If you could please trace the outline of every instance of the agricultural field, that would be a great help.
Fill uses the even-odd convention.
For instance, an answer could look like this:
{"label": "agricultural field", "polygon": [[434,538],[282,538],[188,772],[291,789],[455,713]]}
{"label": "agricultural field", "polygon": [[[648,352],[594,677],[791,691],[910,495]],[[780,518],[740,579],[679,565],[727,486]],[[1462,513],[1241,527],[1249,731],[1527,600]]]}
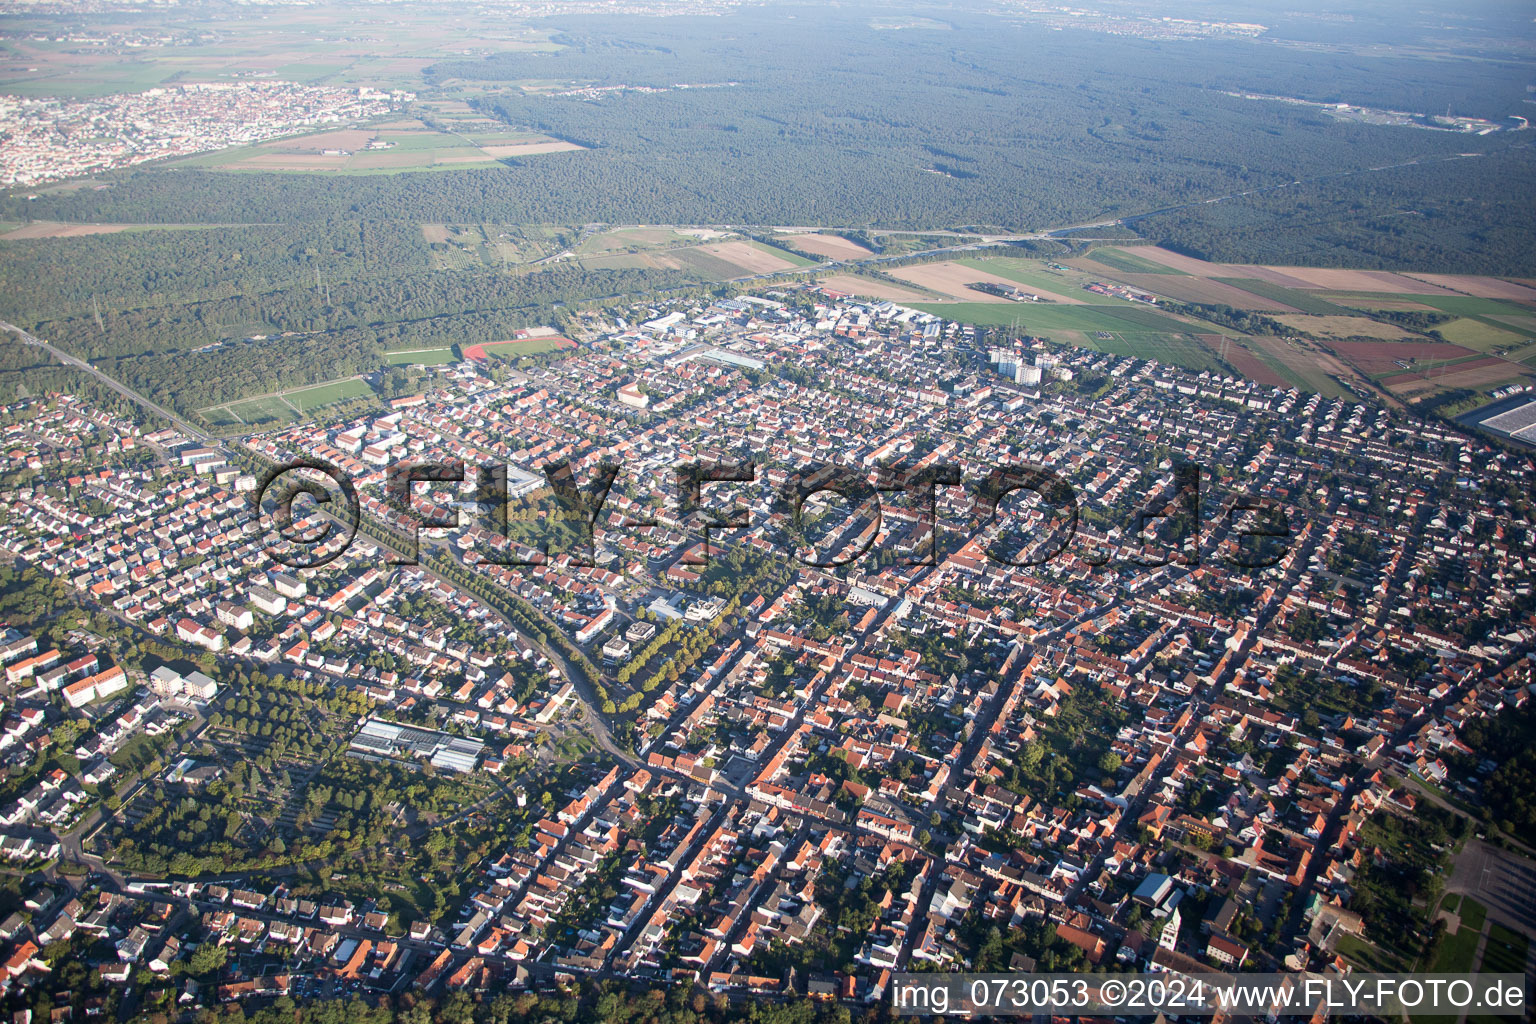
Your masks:
{"label": "agricultural field", "polygon": [[1285,388],[1304,387],[1306,382],[1272,357],[1246,347],[1243,342],[1220,335],[1210,334],[1200,334],[1195,337],[1215,355],[1243,377],[1261,386]]}
{"label": "agricultural field", "polygon": [[1219,283],[1251,293],[1281,304],[1303,314],[1319,316],[1351,316],[1351,310],[1331,302],[1315,293],[1278,284],[1267,279],[1247,277],[1219,277],[1211,279]]}
{"label": "agricultural field", "polygon": [[1262,283],[1235,279],[1221,280],[1184,275],[1116,273],[1108,276],[1112,280],[1176,301],[1209,305],[1224,305],[1235,309],[1265,312],[1299,312],[1299,307],[1261,294],[1249,285]]}
{"label": "agricultural field", "polygon": [[[915,304],[929,313],[971,323],[1006,326],[1090,349],[1154,358],[1192,369],[1237,373],[1263,385],[1308,390],[1333,398],[1349,394],[1343,382],[1376,387],[1406,398],[1457,388],[1484,389],[1519,380],[1536,362],[1536,348],[1518,328],[1536,326],[1536,311],[1509,298],[1459,294],[1441,285],[1461,282],[1445,275],[1424,281],[1385,272],[1321,270],[1207,263],[1154,247],[1138,247],[1133,251],[1105,248],[1067,262],[1070,272],[1046,271],[1041,260],[975,258],[903,268],[893,274],[962,302]],[[1032,291],[1061,295],[1082,284],[1076,277],[1114,280],[1173,300],[1225,306],[1262,313],[1290,329],[1320,341],[1291,343],[1277,337],[1240,335],[1224,326],[1187,323],[1155,308],[1095,298],[1091,305],[1019,303],[969,290],[968,283],[1002,279]],[[1446,341],[1442,343],[1369,314],[1379,310],[1447,313],[1457,318],[1437,327]],[[1472,278],[1484,292],[1516,293],[1496,280]],[[1509,360],[1489,357],[1494,352],[1507,353]],[[1169,272],[1148,272],[1145,263]]]}
{"label": "agricultural field", "polygon": [[954,261],[959,265],[982,271],[992,276],[1001,277],[1043,297],[1065,304],[1095,304],[1114,305],[1125,304],[1124,300],[1083,292],[1083,285],[1095,279],[1091,275],[1062,272],[1048,269],[1042,261],[1003,257],[969,258]]}
{"label": "agricultural field", "polygon": [[783,240],[798,249],[825,256],[832,259],[844,259],[857,258],[870,255],[872,250],[838,235],[815,233],[785,235]]}
{"label": "agricultural field", "polygon": [[642,226],[613,229],[592,234],[572,248],[578,254],[599,254],[680,246],[694,243],[694,239],[669,227],[651,227]]}
{"label": "agricultural field", "polygon": [[1243,339],[1244,343],[1263,361],[1297,388],[1317,393],[1329,398],[1346,397],[1350,393],[1340,384],[1341,379],[1357,378],[1359,374],[1335,357],[1306,344],[1292,343],[1280,338],[1254,336]]}
{"label": "agricultural field", "polygon": [[1149,358],[1195,371],[1226,372],[1211,347],[1190,333],[1190,325],[1150,310],[1127,304],[1120,306],[1033,304],[1006,302],[994,303],[912,303],[915,308],[952,320],[981,325],[1017,326],[1020,333],[1046,337],[1052,340],[1092,350],[1139,358]]}
{"label": "agricultural field", "polygon": [[398,7],[371,22],[362,34],[347,7],[289,7],[252,9],[231,8],[185,15],[173,42],[168,34],[144,32],[141,11],[128,10],[93,21],[92,39],[63,39],[44,29],[34,30],[22,12],[0,58],[0,92],[16,96],[85,99],[184,82],[219,82],[259,76],[308,84],[416,89],[423,85],[422,69],[468,48],[493,51],[547,52],[559,49],[546,28],[530,28],[514,20],[444,19],[426,8]]}
{"label": "agricultural field", "polygon": [[1327,346],[1341,358],[1369,377],[1403,371],[1397,364],[1401,361],[1424,367],[1431,365],[1476,357],[1478,353],[1459,346],[1426,340],[1369,342],[1341,341],[1328,342]]}
{"label": "agricultural field", "polygon": [[1450,342],[1480,351],[1502,350],[1523,344],[1529,335],[1491,326],[1486,320],[1463,317],[1435,327],[1434,331]]}
{"label": "agricultural field", "polygon": [[1413,337],[1411,333],[1394,325],[1362,316],[1334,315],[1278,315],[1274,319],[1299,333],[1321,338],[1369,338],[1387,341],[1395,341]]}
{"label": "agricultural field", "polygon": [[[1220,266],[1156,246],[1135,246],[1134,251],[1134,260],[1124,260],[1126,264],[1137,272],[1161,272],[1157,270],[1146,270],[1148,266],[1174,272],[1200,276],[1212,276]],[[1122,249],[1110,250],[1095,250],[1095,255],[1110,251],[1129,256],[1131,252]]]}
{"label": "agricultural field", "polygon": [[1536,302],[1526,305],[1499,299],[1469,296],[1435,296],[1421,298],[1422,302],[1434,309],[1460,316],[1486,317],[1501,316],[1532,316]]}
{"label": "agricultural field", "polygon": [[1536,315],[1528,315],[1524,316],[1493,316],[1488,318],[1495,322],[1513,329],[1528,337],[1536,336]]}
{"label": "agricultural field", "polygon": [[169,167],[196,167],[222,171],[335,172],[339,174],[384,174],[488,166],[505,159],[577,150],[584,147],[535,133],[506,131],[505,127],[481,123],[463,130],[439,131],[415,119],[398,119],[369,126],[309,133],[170,161]]}
{"label": "agricultural field", "polygon": [[1232,264],[1224,268],[1226,275],[1265,280],[1283,287],[1295,289],[1409,295],[1443,295],[1454,294],[1447,289],[1423,280],[1385,271]]}
{"label": "agricultural field", "polygon": [[818,283],[825,288],[858,296],[892,301],[900,303],[931,302],[942,296],[915,288],[906,288],[882,280],[849,274],[835,274],[818,278]]}
{"label": "agricultural field", "polygon": [[750,241],[736,240],[691,246],[648,254],[652,264],[668,269],[690,269],[710,279],[725,280],[741,277],[783,272],[812,264],[789,253]]}
{"label": "agricultural field", "polygon": [[1379,384],[1402,396],[1418,396],[1432,391],[1469,389],[1474,390],[1487,390],[1519,382],[1531,383],[1528,369],[1504,360],[1489,358],[1482,358],[1427,369],[1424,373],[1404,374],[1380,379]]}
{"label": "agricultural field", "polygon": [[326,406],[353,399],[373,397],[375,393],[364,380],[350,378],[231,403],[203,410],[202,416],[216,426],[237,426],[245,424],[279,422],[296,422]]}
{"label": "agricultural field", "polygon": [[947,319],[979,325],[1010,325],[1018,321],[1021,330],[1030,334],[1049,335],[1054,331],[1102,331],[1126,333],[1185,333],[1191,325],[1155,311],[1134,306],[1082,305],[1071,306],[1041,303],[1004,302],[917,303],[917,308]]}
{"label": "agricultural field", "polygon": [[1168,365],[1181,367],[1194,372],[1227,372],[1209,347],[1190,335],[1176,334],[1100,332],[1074,332],[1078,337],[1070,340],[1079,347],[1126,357],[1152,359]]}
{"label": "agricultural field", "polygon": [[1536,303],[1536,289],[1529,285],[1490,277],[1470,275],[1448,275],[1409,273],[1405,276],[1470,296],[1482,298],[1499,299]]}
{"label": "agricultural field", "polygon": [[[986,283],[1001,286],[1021,286],[1033,291],[1036,287],[1022,285],[1017,277],[983,268],[993,261],[966,260],[923,264],[890,270],[892,276],[965,303],[996,303],[1014,306],[1023,305],[1005,297],[973,289],[971,284]],[[1039,289],[1041,296],[1056,304],[1073,305],[1086,305],[1085,300],[1074,295]],[[1053,282],[1059,290],[1065,282]]]}
{"label": "agricultural field", "polygon": [[1166,264],[1140,256],[1134,252],[1118,248],[1096,248],[1089,253],[1087,258],[1109,268],[1127,273],[1144,274],[1176,275],[1188,272]]}

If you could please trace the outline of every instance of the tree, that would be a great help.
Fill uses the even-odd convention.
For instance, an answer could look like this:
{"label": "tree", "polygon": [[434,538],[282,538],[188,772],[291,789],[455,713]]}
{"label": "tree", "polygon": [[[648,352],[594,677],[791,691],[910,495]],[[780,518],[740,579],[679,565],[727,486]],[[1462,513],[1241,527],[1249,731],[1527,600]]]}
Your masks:
{"label": "tree", "polygon": [[1029,773],[1040,765],[1044,752],[1043,745],[1037,742],[1027,744],[1021,749],[1018,759],[1018,765],[1021,771]]}
{"label": "tree", "polygon": [[228,960],[228,949],[211,941],[205,941],[187,960],[187,972],[193,975],[200,976],[222,968]]}

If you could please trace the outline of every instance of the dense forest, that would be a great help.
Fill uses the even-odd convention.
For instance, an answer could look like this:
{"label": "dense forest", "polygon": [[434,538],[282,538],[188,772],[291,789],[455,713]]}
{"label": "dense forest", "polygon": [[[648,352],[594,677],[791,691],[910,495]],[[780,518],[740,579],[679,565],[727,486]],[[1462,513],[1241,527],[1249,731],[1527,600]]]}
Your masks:
{"label": "dense forest", "polygon": [[[234,251],[206,245],[214,231],[159,231],[97,237],[117,243],[69,249],[75,238],[48,245],[16,245],[16,259],[0,260],[0,316],[25,322],[50,341],[86,359],[151,398],[188,414],[236,398],[382,369],[385,350],[496,341],[520,327],[549,322],[563,304],[704,283],[688,272],[645,269],[586,269],[571,263],[522,272],[487,269],[448,273],[420,268],[417,260],[426,243],[394,237],[394,244],[349,249],[315,244],[308,231],[295,230],[279,245],[264,246],[236,238]],[[353,238],[390,237],[390,228],[364,230],[354,223],[342,230]],[[196,256],[178,264],[171,251],[185,241]],[[227,279],[217,268],[237,264]],[[259,228],[269,241],[283,234]]]}
{"label": "dense forest", "polygon": [[1254,195],[1129,220],[1142,235],[1181,252],[1211,261],[1411,269],[1446,273],[1529,274],[1536,271],[1530,239],[1536,230],[1536,158],[1528,147],[1466,158],[1451,158],[1289,186]]}
{"label": "dense forest", "polygon": [[[1047,32],[981,14],[946,13],[947,31],[875,31],[860,10],[773,5],[715,17],[574,16],[551,19],[563,50],[446,62],[428,70],[428,82],[502,87],[530,81],[641,87],[590,97],[501,88],[480,107],[516,126],[533,128],[589,146],[586,152],[508,161],[504,168],[370,178],[225,174],[152,168],[122,176],[112,188],[14,196],[0,203],[0,219],[304,223],[363,216],[380,220],[527,223],[794,223],[902,227],[988,225],[1017,229],[1063,226],[1108,214],[1132,215],[1289,181],[1462,152],[1505,152],[1518,135],[1473,136],[1334,121],[1315,108],[1231,97],[1225,90],[1246,89],[1439,113],[1443,108],[1498,117],[1521,111],[1528,69],[1511,60],[1441,61],[1404,56],[1363,58],[1234,40],[1162,42],[1084,32]],[[1394,207],[1423,205],[1444,183],[1406,176],[1395,182]]]}
{"label": "dense forest", "polygon": [[[1159,41],[1078,31],[1051,32],[996,16],[946,9],[943,30],[876,31],[858,9],[779,5],[743,8],[723,17],[564,16],[547,20],[561,49],[444,62],[427,70],[426,94],[462,95],[505,123],[579,142],[586,150],[506,161],[499,168],[374,176],[224,173],[152,166],[104,177],[100,187],[16,190],[0,197],[0,221],[108,221],[157,227],[85,237],[0,242],[0,313],[185,413],[251,394],[378,370],[386,349],[493,340],[520,326],[557,319],[563,304],[706,284],[692,271],[554,266],[436,270],[422,223],[828,224],[861,239],[871,227],[1052,229],[1121,215],[1143,236],[1210,259],[1535,275],[1536,164],[1527,131],[1480,136],[1335,121],[1315,107],[1230,97],[1230,89],[1498,117],[1523,109],[1528,67],[1492,54],[1477,60],[1352,54],[1234,39]],[[549,82],[608,88],[566,94]]]}

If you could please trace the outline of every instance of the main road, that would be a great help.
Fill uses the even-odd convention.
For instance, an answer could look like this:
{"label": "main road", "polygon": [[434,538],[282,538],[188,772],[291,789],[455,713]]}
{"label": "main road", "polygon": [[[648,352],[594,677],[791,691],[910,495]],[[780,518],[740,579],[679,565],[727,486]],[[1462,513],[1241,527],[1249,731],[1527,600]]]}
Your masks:
{"label": "main road", "polygon": [[41,347],[61,362],[88,374],[125,398],[140,405],[174,425],[185,434],[203,443],[210,441],[209,435],[187,423],[174,413],[100,371],[89,363],[66,353],[22,328],[0,320],[0,329],[16,333],[25,344]]}

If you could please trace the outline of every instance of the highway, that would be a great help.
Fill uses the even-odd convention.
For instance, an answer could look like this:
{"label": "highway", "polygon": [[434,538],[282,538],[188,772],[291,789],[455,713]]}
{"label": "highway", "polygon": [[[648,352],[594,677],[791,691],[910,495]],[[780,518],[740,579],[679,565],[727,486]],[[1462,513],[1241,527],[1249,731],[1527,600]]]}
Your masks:
{"label": "highway", "polygon": [[156,414],[190,437],[202,443],[207,443],[211,440],[209,435],[187,423],[171,411],[141,395],[97,369],[89,363],[68,354],[21,328],[8,322],[0,321],[0,329],[16,333],[25,344],[40,347],[64,364],[80,370],[92,376],[115,392]]}

